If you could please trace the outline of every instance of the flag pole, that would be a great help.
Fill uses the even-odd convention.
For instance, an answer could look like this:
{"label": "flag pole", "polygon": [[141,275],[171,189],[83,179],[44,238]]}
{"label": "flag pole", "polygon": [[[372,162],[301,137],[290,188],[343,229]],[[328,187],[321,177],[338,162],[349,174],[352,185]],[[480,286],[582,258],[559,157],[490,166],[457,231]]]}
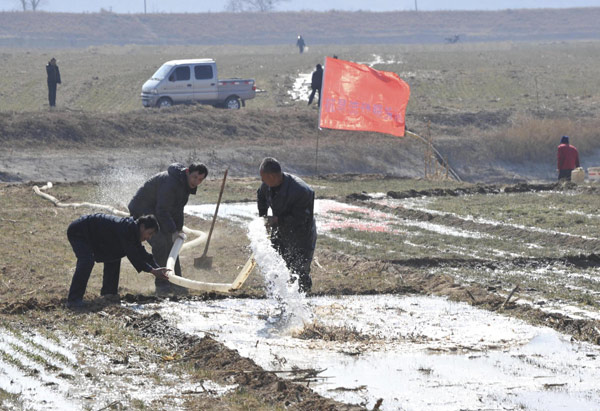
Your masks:
{"label": "flag pole", "polygon": [[320,128],[318,132],[317,130],[316,146],[315,161],[315,172],[316,178],[319,178],[318,169],[318,157],[319,139],[319,134]]}

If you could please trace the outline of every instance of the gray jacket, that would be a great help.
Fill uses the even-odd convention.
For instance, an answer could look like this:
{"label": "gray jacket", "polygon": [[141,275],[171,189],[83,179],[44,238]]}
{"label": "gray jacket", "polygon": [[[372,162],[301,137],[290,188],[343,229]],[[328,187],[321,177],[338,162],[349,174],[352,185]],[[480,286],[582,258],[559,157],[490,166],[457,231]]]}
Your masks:
{"label": "gray jacket", "polygon": [[175,163],[168,167],[167,171],[156,174],[144,183],[134,196],[128,205],[129,213],[136,218],[142,215],[149,214],[154,214],[159,221],[161,233],[172,233],[182,229],[184,220],[184,215],[183,211],[184,207],[187,203],[190,194],[196,194],[197,188],[191,189],[187,181],[186,168],[183,164]]}
{"label": "gray jacket", "polygon": [[314,191],[300,178],[288,173],[283,173],[283,183],[278,187],[273,189],[263,183],[257,191],[257,200],[259,216],[267,216],[268,207],[272,209],[273,216],[278,216],[278,224],[274,233],[278,239],[294,247],[307,250],[314,250],[316,239],[316,228],[314,216]]}

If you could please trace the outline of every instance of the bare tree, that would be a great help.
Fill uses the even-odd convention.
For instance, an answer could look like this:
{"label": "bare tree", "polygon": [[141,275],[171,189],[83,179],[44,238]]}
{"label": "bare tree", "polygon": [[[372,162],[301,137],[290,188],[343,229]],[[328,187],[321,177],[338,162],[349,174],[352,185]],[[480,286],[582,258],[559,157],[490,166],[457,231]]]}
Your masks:
{"label": "bare tree", "polygon": [[34,11],[36,11],[39,5],[42,1],[43,0],[29,0],[29,4],[31,5],[31,9]]}
{"label": "bare tree", "polygon": [[273,11],[278,4],[289,0],[229,0],[225,7],[225,11],[236,12],[255,11],[262,12],[266,12]]}
{"label": "bare tree", "polygon": [[28,0],[20,0],[20,3],[23,9],[23,11],[26,11],[27,10]]}

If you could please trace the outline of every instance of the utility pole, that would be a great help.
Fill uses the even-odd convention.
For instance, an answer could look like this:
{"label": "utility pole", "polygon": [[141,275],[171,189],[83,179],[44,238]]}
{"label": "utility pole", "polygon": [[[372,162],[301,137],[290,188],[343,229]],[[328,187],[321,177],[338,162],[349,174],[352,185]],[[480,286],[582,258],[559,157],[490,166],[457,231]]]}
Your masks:
{"label": "utility pole", "polygon": [[146,14],[146,0],[144,0],[144,14]]}
{"label": "utility pole", "polygon": [[417,0],[415,0],[415,11],[419,12],[418,11],[418,9]]}

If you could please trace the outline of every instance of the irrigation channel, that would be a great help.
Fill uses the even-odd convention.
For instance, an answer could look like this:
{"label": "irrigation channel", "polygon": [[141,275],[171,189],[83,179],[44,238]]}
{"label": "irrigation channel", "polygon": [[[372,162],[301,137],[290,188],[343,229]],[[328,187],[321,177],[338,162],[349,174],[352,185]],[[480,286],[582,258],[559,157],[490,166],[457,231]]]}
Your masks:
{"label": "irrigation channel", "polygon": [[[315,369],[310,386],[324,396],[373,408],[381,398],[381,409],[523,409],[542,410],[565,409],[600,409],[600,366],[600,346],[570,341],[570,337],[548,328],[536,327],[516,319],[436,297],[392,295],[305,297],[289,280],[290,275],[281,259],[269,245],[264,226],[256,216],[255,203],[223,204],[220,216],[247,226],[251,246],[268,290],[266,299],[229,299],[213,301],[164,302],[159,304],[133,306],[136,310],[159,313],[183,331],[198,335],[209,333],[229,347],[252,359],[267,370]],[[386,219],[371,222],[350,218],[356,207],[330,200],[318,200],[315,206],[320,236],[336,236],[334,228],[342,226],[371,231],[401,232]],[[404,219],[403,225],[419,224],[417,228],[453,236],[475,238],[485,234]],[[214,205],[188,206],[185,212],[207,218],[211,216]]]}

